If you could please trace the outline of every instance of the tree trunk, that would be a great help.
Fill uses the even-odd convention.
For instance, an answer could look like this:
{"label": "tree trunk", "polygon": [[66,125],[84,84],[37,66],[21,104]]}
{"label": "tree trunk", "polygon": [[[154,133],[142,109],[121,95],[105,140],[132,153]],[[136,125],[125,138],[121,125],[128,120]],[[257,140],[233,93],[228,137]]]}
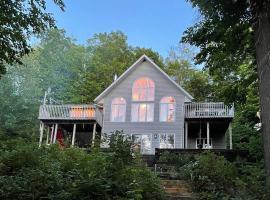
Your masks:
{"label": "tree trunk", "polygon": [[260,105],[261,114],[262,132],[264,151],[265,164],[266,174],[267,183],[270,184],[270,21],[268,16],[267,9],[257,7],[255,17],[253,14],[255,21],[255,29],[254,27],[255,35],[256,59],[257,63],[259,83]]}

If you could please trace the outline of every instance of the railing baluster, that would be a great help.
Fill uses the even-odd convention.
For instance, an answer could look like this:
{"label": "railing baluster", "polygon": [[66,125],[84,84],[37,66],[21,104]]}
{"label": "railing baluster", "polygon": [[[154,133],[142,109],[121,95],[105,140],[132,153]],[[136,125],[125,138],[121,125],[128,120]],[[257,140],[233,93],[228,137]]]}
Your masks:
{"label": "railing baluster", "polygon": [[184,114],[186,118],[208,118],[206,117],[212,118],[229,117],[233,117],[234,115],[234,110],[233,105],[231,106],[225,105],[224,103],[220,102],[214,103],[216,102],[210,103],[212,102],[200,103],[189,103],[191,102],[184,104]]}

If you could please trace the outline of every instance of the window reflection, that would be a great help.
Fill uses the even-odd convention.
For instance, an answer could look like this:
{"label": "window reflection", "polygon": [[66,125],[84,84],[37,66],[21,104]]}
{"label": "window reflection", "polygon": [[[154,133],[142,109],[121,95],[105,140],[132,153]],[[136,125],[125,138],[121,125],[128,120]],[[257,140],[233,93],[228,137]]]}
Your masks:
{"label": "window reflection", "polygon": [[160,148],[174,148],[174,134],[160,134],[159,138]]}
{"label": "window reflection", "polygon": [[124,122],[125,120],[126,105],[126,101],[125,99],[121,97],[117,97],[112,100],[111,111],[111,121],[114,122]]}
{"label": "window reflection", "polygon": [[173,122],[175,119],[175,99],[173,97],[169,96],[170,97],[163,97],[160,102],[160,121],[165,122]]}
{"label": "window reflection", "polygon": [[136,151],[138,151],[143,154],[150,154],[151,152],[151,135],[145,134],[132,134],[133,144],[133,149]]}
{"label": "window reflection", "polygon": [[133,85],[132,96],[132,100],[135,101],[154,101],[154,94],[155,86],[154,81],[148,78],[140,78],[135,81]]}
{"label": "window reflection", "polygon": [[152,103],[134,103],[133,105],[132,103],[131,117],[131,121],[136,122],[152,122],[154,119],[154,104]]}

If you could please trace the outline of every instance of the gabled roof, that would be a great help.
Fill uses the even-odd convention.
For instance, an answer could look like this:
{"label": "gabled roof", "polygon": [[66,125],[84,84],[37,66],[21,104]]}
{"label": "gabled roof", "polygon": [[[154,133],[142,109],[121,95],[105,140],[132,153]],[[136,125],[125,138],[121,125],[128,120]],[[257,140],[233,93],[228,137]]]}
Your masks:
{"label": "gabled roof", "polygon": [[141,63],[145,61],[147,61],[151,63],[160,73],[174,85],[190,100],[194,99],[193,98],[191,95],[178,84],[172,79],[169,77],[167,73],[166,73],[157,65],[147,56],[145,55],[143,55],[131,66],[116,80],[99,95],[93,100],[96,102],[98,102],[102,100],[114,87],[124,79]]}

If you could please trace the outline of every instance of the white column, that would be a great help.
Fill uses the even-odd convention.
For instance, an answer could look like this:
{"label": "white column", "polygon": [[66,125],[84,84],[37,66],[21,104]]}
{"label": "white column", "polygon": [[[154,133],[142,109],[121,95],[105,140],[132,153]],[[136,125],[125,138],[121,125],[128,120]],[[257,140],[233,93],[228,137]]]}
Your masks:
{"label": "white column", "polygon": [[208,121],[207,123],[207,148],[211,147],[210,146],[210,125]]}
{"label": "white column", "polygon": [[58,123],[56,123],[55,126],[54,134],[53,143],[54,145],[56,143],[56,139],[58,128]]}
{"label": "white column", "polygon": [[96,123],[94,123],[93,129],[92,142],[92,148],[94,145],[95,140],[96,128]]}
{"label": "white column", "polygon": [[54,143],[53,142],[53,138],[54,132],[55,124],[53,124],[50,130],[51,131],[50,140],[50,144]]}
{"label": "white column", "polygon": [[47,134],[46,139],[46,145],[50,144],[49,143],[49,140],[50,128],[51,127],[47,126],[47,132],[46,136]]}
{"label": "white column", "polygon": [[185,122],[185,148],[188,149],[188,122]]}
{"label": "white column", "polygon": [[232,140],[232,124],[230,121],[229,126],[229,135],[230,149],[234,148],[233,147]]}
{"label": "white column", "polygon": [[43,135],[44,127],[44,123],[42,122],[40,122],[40,136],[39,143],[39,147],[41,147],[42,143]]}
{"label": "white column", "polygon": [[76,124],[73,125],[73,129],[72,142],[71,147],[74,147],[75,142],[76,128]]}

